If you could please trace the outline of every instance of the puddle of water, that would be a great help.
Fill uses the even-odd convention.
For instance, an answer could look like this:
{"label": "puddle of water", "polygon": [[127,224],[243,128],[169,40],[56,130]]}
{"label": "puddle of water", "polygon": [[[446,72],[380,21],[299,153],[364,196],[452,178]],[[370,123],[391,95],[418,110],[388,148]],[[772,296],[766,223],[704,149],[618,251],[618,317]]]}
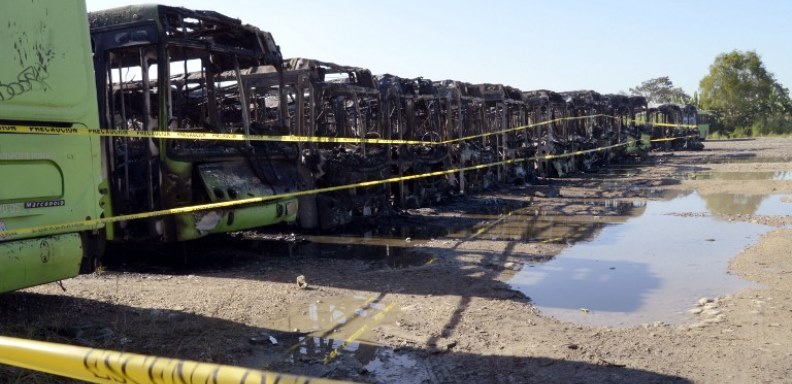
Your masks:
{"label": "puddle of water", "polygon": [[250,340],[256,341],[252,354],[245,359],[244,365],[254,367],[267,367],[308,365],[300,370],[310,375],[320,377],[345,371],[342,376],[351,377],[364,372],[377,382],[390,383],[413,382],[413,378],[419,378],[418,382],[429,378],[423,361],[410,352],[394,350],[372,342],[372,331],[376,326],[394,321],[398,310],[393,305],[380,302],[377,297],[355,296],[351,298],[324,299],[306,305],[274,323],[272,334],[256,336]]}
{"label": "puddle of water", "polygon": [[636,176],[641,173],[641,169],[637,167],[633,166],[623,167],[615,167],[609,166],[608,168],[601,170],[599,175],[605,177],[632,177]]}
{"label": "puddle of water", "polygon": [[691,180],[728,180],[732,181],[749,180],[792,180],[792,171],[761,171],[759,172],[711,172],[691,173],[682,176],[682,179]]}
{"label": "puddle of water", "polygon": [[306,236],[308,242],[296,244],[290,248],[290,256],[302,256],[314,258],[350,259],[361,260],[369,263],[369,268],[373,270],[386,269],[400,269],[423,266],[434,263],[436,259],[432,253],[408,247],[421,244],[421,242],[408,242],[402,239],[365,238],[338,236]]}
{"label": "puddle of water", "polygon": [[317,332],[332,333],[335,338],[344,338],[349,336],[362,326],[369,323],[374,319],[379,324],[388,319],[393,319],[394,309],[379,301],[376,295],[368,297],[362,296],[355,296],[351,298],[329,298],[310,303],[288,314],[280,323],[276,323],[276,329],[292,330],[297,329],[301,332],[313,333]]}
{"label": "puddle of water", "polygon": [[442,226],[432,225],[421,223],[416,223],[413,225],[382,226],[368,226],[362,227],[366,232],[356,232],[354,228],[348,229],[338,235],[343,236],[348,236],[368,238],[375,238],[396,239],[401,240],[408,238],[422,240],[427,240],[444,236],[449,232],[448,228]]}
{"label": "puddle of water", "polygon": [[[610,223],[623,222],[631,217],[639,215],[645,208],[645,202],[612,199],[599,201],[584,201],[574,207],[577,214],[573,215],[566,215],[563,211],[565,207],[559,207],[560,211],[543,212],[540,206],[518,209],[495,220],[461,231],[450,234],[447,238],[463,239],[474,238],[481,240],[538,242],[573,243],[591,238],[601,229]],[[590,208],[589,212],[585,213],[586,207]]]}
{"label": "puddle of water", "polygon": [[736,156],[731,156],[721,160],[717,163],[779,163],[786,163],[792,161],[792,159],[786,157],[780,156],[758,157],[753,155],[749,155],[745,156],[735,155]]}
{"label": "puddle of water", "polygon": [[735,292],[756,285],[726,273],[728,261],[770,228],[762,225],[738,222],[729,222],[710,217],[682,217],[673,213],[708,212],[708,202],[696,193],[666,201],[650,201],[643,214],[624,223],[606,226],[596,239],[570,247],[549,262],[524,268],[509,282],[513,287],[531,298],[543,312],[562,320],[590,325],[629,326],[660,321],[673,324],[693,319],[687,312],[700,297],[716,297]]}
{"label": "puddle of water", "polygon": [[[280,371],[289,371],[289,367],[300,366],[299,372],[313,377],[359,378],[363,381],[382,383],[430,382],[429,369],[425,360],[411,352],[403,350],[398,351],[380,345],[358,342],[347,342],[341,339],[312,337],[308,336],[291,340],[287,338],[280,339],[287,342],[296,341],[295,347],[285,350],[276,346],[255,346],[249,356],[243,360],[242,365],[260,369],[266,369]],[[332,360],[325,360],[332,355]]]}
{"label": "puddle of water", "polygon": [[706,201],[706,207],[705,212],[722,215],[744,214],[763,215],[781,215],[783,216],[792,215],[792,203],[789,196],[780,194],[767,195],[734,194],[726,193],[718,193],[700,196]]}
{"label": "puddle of water", "polygon": [[579,218],[555,215],[547,216],[513,215],[498,221],[484,224],[451,235],[447,237],[461,240],[473,238],[480,240],[540,242],[553,242],[558,243],[573,242],[588,238],[605,226],[606,222],[596,222],[589,216]]}

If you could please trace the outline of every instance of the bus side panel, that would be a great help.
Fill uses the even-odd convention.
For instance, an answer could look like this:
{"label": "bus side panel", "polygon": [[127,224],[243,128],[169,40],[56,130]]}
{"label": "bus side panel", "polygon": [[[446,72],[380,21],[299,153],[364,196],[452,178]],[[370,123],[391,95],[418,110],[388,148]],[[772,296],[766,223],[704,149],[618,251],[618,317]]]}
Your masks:
{"label": "bus side panel", "polygon": [[0,187],[0,223],[7,229],[28,228],[51,224],[58,224],[98,218],[101,213],[99,202],[99,188],[96,165],[99,161],[98,139],[78,136],[44,135],[4,134],[0,136],[0,179],[3,183]]}
{"label": "bus side panel", "polygon": [[[56,126],[68,131],[69,127],[98,128],[98,113],[91,47],[85,5],[82,0],[30,0],[22,6],[16,2],[0,2],[0,51],[6,59],[0,69],[0,125]],[[0,133],[0,230],[11,230],[95,219],[102,215],[100,187],[104,181],[99,137],[68,135],[49,135]],[[67,278],[77,274],[84,254],[81,234],[64,229],[0,239],[0,292]]]}
{"label": "bus side panel", "polygon": [[0,243],[0,254],[3,259],[0,264],[0,293],[27,287],[36,284],[41,284],[58,280],[79,274],[81,258],[74,255],[82,255],[81,240],[79,234],[65,234],[32,239],[28,239],[5,243]]}
{"label": "bus side panel", "polygon": [[90,41],[84,3],[79,0],[34,0],[25,2],[24,6],[16,2],[0,2],[0,28],[4,29],[0,37],[0,52],[4,55],[3,64],[0,68],[0,120],[59,122],[78,122],[90,127],[98,127],[98,116]]}

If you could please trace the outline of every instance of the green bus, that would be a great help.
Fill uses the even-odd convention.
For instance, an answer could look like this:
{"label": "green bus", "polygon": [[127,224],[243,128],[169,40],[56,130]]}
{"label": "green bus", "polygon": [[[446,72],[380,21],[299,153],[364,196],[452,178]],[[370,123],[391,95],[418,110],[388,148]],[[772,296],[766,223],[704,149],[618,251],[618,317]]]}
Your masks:
{"label": "green bus", "polygon": [[0,37],[0,51],[7,55],[0,73],[0,293],[72,277],[81,272],[89,272],[96,266],[106,241],[184,241],[207,235],[297,220],[297,199],[280,199],[257,204],[121,222],[88,230],[59,229],[24,231],[19,230],[215,202],[272,195],[297,189],[297,150],[291,146],[275,143],[229,142],[110,137],[91,135],[46,135],[15,132],[20,125],[40,130],[69,132],[72,128],[168,131],[248,133],[254,124],[249,121],[243,94],[229,91],[240,79],[240,73],[256,66],[274,65],[280,74],[281,53],[270,34],[217,13],[156,5],[125,7],[87,15],[83,0],[37,0],[23,7],[14,2],[0,2],[0,25],[7,29]]}
{"label": "green bus", "polygon": [[[8,29],[0,36],[0,51],[6,54],[5,64],[0,67],[0,122],[3,126],[0,141],[0,231],[93,219],[106,215],[108,196],[102,168],[101,140],[98,136],[43,135],[8,133],[19,125],[69,128],[73,127],[94,128],[99,126],[91,47],[84,4],[80,1],[51,1],[36,1],[33,6],[20,6],[14,2],[0,2],[0,25]],[[0,237],[0,292],[58,280],[78,274],[81,266],[87,271],[98,251],[101,232],[56,232],[40,236]]]}

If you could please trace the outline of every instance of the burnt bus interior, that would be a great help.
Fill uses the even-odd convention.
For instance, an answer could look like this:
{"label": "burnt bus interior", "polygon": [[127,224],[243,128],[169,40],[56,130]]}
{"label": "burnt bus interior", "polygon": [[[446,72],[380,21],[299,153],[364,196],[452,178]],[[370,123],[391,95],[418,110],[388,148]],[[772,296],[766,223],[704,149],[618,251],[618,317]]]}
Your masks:
{"label": "burnt bus interior", "polygon": [[[449,145],[439,143],[448,140],[454,128],[451,123],[452,115],[431,80],[421,78],[411,79],[386,74],[377,77],[385,111],[384,121],[394,139],[426,142],[428,144],[403,144],[392,146],[391,171],[394,176],[408,176],[449,169],[451,162]],[[393,202],[397,207],[413,208],[439,202],[449,194],[453,184],[453,177],[444,175],[401,181],[392,185]]]}
{"label": "burnt bus interior", "polygon": [[[367,69],[302,58],[292,58],[284,62],[287,76],[291,73],[304,73],[307,80],[302,88],[303,114],[307,117],[302,125],[307,135],[334,138],[389,139],[391,134],[388,126],[384,120],[382,99],[376,80]],[[312,183],[319,188],[351,184],[384,179],[389,176],[391,149],[389,144],[371,144],[362,142],[326,143],[311,144],[309,152],[305,152],[304,159],[311,158],[310,163],[315,164]],[[323,228],[347,224],[355,216],[366,216],[374,214],[389,206],[390,190],[388,185],[383,184],[375,186],[359,187],[323,193],[316,196],[318,209],[318,224]]]}
{"label": "burnt bus interior", "polygon": [[[461,169],[473,165],[480,164],[479,151],[482,147],[479,140],[459,140],[466,137],[474,136],[483,123],[483,100],[474,96],[471,84],[452,80],[435,81],[433,84],[436,89],[445,132],[449,140],[455,140],[443,149],[449,153],[446,162],[450,163],[453,167]],[[461,171],[457,173],[449,174],[447,178],[451,192],[462,194],[466,193],[468,184],[472,182],[475,190],[477,171]],[[465,179],[471,177],[470,182]]]}
{"label": "burnt bus interior", "polygon": [[682,127],[683,124],[689,124],[696,125],[696,120],[697,112],[694,106],[667,103],[658,105],[651,106],[647,109],[646,114],[648,123],[657,123],[677,125],[680,126],[661,126],[655,125],[650,127],[649,131],[653,138],[671,138],[684,136],[684,139],[664,141],[653,143],[652,148],[660,150],[679,150],[683,149],[698,150],[702,149],[703,145],[700,140],[697,129]]}
{"label": "burnt bus interior", "polygon": [[[574,117],[593,116],[584,119],[565,121],[568,135],[568,150],[573,151],[588,150],[602,146],[609,145],[610,141],[611,127],[607,117],[599,116],[607,106],[605,100],[599,93],[588,90],[567,92],[561,94],[566,98],[568,109],[568,117]],[[560,175],[581,170],[591,171],[602,162],[603,153],[595,152],[570,158],[561,166]]]}
{"label": "burnt bus interior", "polygon": [[616,95],[605,95],[607,108],[604,113],[612,117],[614,128],[614,132],[613,136],[618,137],[618,141],[611,144],[622,143],[627,144],[610,152],[614,156],[611,161],[618,159],[625,156],[640,156],[648,150],[651,143],[649,143],[647,137],[642,137],[644,128],[636,119],[641,115],[645,114],[647,107],[647,102],[645,97],[639,96]]}
{"label": "burnt bus interior", "polygon": [[[372,74],[366,69],[303,58],[293,58],[282,61],[283,73],[271,66],[257,67],[241,76],[254,121],[253,133],[333,138],[386,139],[390,137],[388,127],[383,120],[381,95]],[[300,189],[325,188],[388,178],[391,147],[387,144],[370,144],[353,142],[298,142]],[[390,193],[388,185],[351,188],[300,197],[300,225],[305,228],[326,228],[348,224],[354,216],[371,215],[389,206]]]}
{"label": "burnt bus interior", "polygon": [[[450,138],[450,125],[446,121],[449,117],[443,106],[436,87],[432,81],[424,78],[418,78],[403,82],[402,90],[412,94],[412,107],[414,111],[413,118],[408,120],[406,139],[435,143],[446,141]],[[400,174],[419,174],[449,169],[451,162],[449,144],[440,145],[400,146],[398,153]],[[404,206],[425,206],[442,201],[444,197],[448,195],[454,183],[453,176],[444,175],[413,180],[407,183],[404,189],[407,201]],[[404,99],[408,104],[410,99]]]}
{"label": "burnt bus interior", "polygon": [[[477,88],[477,94],[483,98],[485,103],[486,131],[494,134],[490,138],[490,148],[494,144],[495,153],[498,161],[515,160],[519,155],[526,156],[527,152],[520,150],[525,144],[524,136],[514,129],[526,125],[526,110],[522,98],[522,93],[519,89],[499,84],[479,84]],[[499,165],[496,169],[496,178],[498,182],[506,182],[511,183],[520,182],[526,179],[526,170],[524,162]]]}
{"label": "burnt bus interior", "polygon": [[[528,112],[527,124],[537,125],[528,131],[533,140],[534,151],[533,156],[540,157],[561,154],[567,146],[567,134],[569,129],[565,121],[555,121],[567,116],[567,102],[561,94],[547,90],[523,91],[523,99]],[[545,178],[559,176],[557,168],[562,166],[564,160],[542,159],[532,162],[535,176]]]}
{"label": "burnt bus interior", "polygon": [[[219,133],[251,133],[264,122],[252,121],[245,93],[239,93],[242,76],[247,69],[263,65],[281,66],[280,51],[270,34],[217,13],[157,5],[145,5],[117,8],[89,14],[97,80],[101,128],[147,131],[176,131]],[[275,193],[295,189],[294,167],[278,167],[273,163],[287,160],[295,164],[296,149],[278,143],[195,140],[164,140],[114,137],[106,141],[110,187],[114,196],[113,214],[125,214]],[[125,238],[162,238],[166,240],[175,236],[167,229],[148,221],[134,221],[118,225]],[[217,189],[210,186],[219,173],[238,176],[237,187]],[[270,122],[271,129],[286,128]]]}
{"label": "burnt bus interior", "polygon": [[637,120],[641,115],[645,115],[648,103],[645,97],[641,96],[629,96],[625,107],[626,112],[623,116],[625,122],[622,126],[627,142],[625,149],[625,155],[633,157],[643,157],[650,148],[651,144],[648,134],[644,130],[644,126]]}

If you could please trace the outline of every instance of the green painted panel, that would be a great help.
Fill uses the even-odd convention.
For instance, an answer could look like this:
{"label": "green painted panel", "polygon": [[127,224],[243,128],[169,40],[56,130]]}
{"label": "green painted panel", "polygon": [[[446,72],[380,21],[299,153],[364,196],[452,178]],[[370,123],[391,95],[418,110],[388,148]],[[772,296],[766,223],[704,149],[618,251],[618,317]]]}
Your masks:
{"label": "green painted panel", "polygon": [[[98,110],[91,49],[85,6],[83,0],[26,0],[23,4],[17,1],[0,1],[0,51],[5,55],[0,70],[0,120],[3,124],[72,126],[98,128]],[[103,182],[100,137],[18,134],[0,134],[0,230],[25,228],[97,218],[102,214],[100,186]],[[77,274],[83,253],[79,234],[72,233],[25,239],[0,239],[0,292],[68,278]]]}
{"label": "green painted panel", "polygon": [[0,49],[3,54],[3,63],[0,67],[0,100],[1,118],[7,120],[65,122],[81,122],[90,127],[98,127],[98,121],[91,50],[85,6],[82,0],[26,0],[23,7],[18,1],[4,1],[0,2]]}
{"label": "green painted panel", "polygon": [[22,228],[84,220],[99,217],[101,213],[99,187],[101,182],[100,155],[97,138],[69,136],[29,135],[0,135],[0,159],[20,159],[14,160],[0,161],[0,213],[0,222],[9,229]]}
{"label": "green painted panel", "polygon": [[9,243],[0,243],[0,292],[4,292],[60,280],[78,275],[82,254],[82,247],[79,235],[75,234],[63,235],[17,241]]}
{"label": "green painted panel", "polygon": [[[98,110],[90,40],[84,2],[80,0],[27,0],[24,6],[12,1],[0,1],[0,28],[5,29],[0,35],[0,52],[6,54],[4,64],[0,66],[0,119],[4,124],[45,125],[59,124],[65,126],[98,127]],[[0,134],[0,227],[12,229],[84,220],[101,216],[99,185],[103,182],[100,137],[20,134]]]}
{"label": "green painted panel", "polygon": [[20,201],[24,200],[33,201],[37,200],[61,198],[63,194],[63,180],[62,175],[57,165],[51,161],[0,161],[0,180],[7,181],[16,180],[16,182],[4,182],[2,187],[0,187],[0,201],[9,200]]}
{"label": "green painted panel", "polygon": [[202,211],[192,213],[175,215],[179,231],[177,235],[179,241],[195,239],[211,234],[231,232],[255,228],[285,222],[295,222],[297,217],[298,202],[295,198],[282,200],[262,205],[252,206],[241,208],[220,210]]}

